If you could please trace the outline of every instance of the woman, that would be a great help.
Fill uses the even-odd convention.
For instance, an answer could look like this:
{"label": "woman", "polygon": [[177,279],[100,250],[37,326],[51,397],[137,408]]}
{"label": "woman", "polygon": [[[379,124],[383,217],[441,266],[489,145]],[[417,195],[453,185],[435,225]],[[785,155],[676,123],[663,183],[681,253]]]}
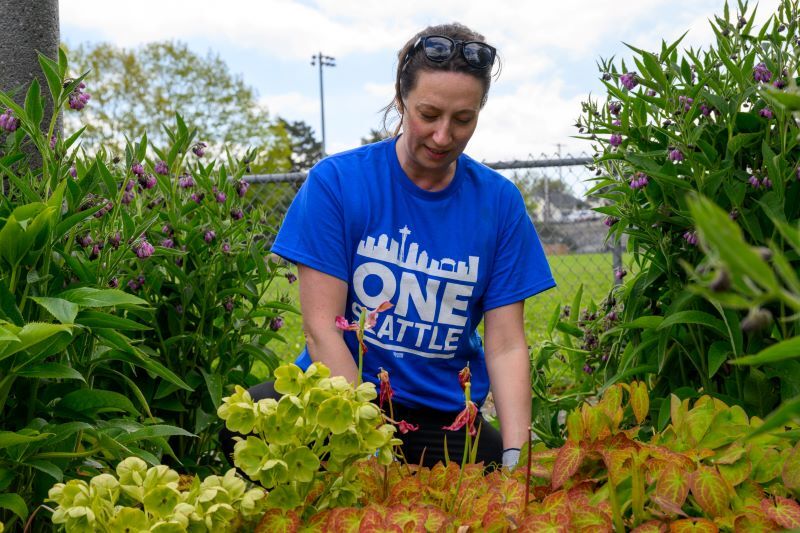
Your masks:
{"label": "woman", "polygon": [[[313,168],[290,208],[271,251],[298,265],[299,289],[307,346],[297,361],[303,369],[313,361],[322,361],[335,374],[356,382],[358,343],[353,332],[342,333],[335,325],[337,315],[356,321],[362,308],[375,309],[386,300],[393,304],[366,335],[363,379],[378,383],[378,372],[388,370],[393,390],[394,418],[419,426],[419,430],[401,435],[406,461],[431,465],[443,459],[445,435],[451,457],[461,457],[465,431],[444,431],[464,407],[464,394],[458,380],[459,371],[468,365],[472,375],[472,400],[481,406],[491,384],[501,429],[482,423],[477,460],[513,466],[529,433],[531,397],[529,357],[523,326],[523,299],[556,285],[520,194],[509,180],[463,154],[487,99],[495,53],[481,35],[457,23],[425,28],[399,51],[394,104],[402,120],[393,138],[325,158]],[[269,383],[252,389],[255,399],[275,394]],[[475,329],[485,319],[485,346]]]}

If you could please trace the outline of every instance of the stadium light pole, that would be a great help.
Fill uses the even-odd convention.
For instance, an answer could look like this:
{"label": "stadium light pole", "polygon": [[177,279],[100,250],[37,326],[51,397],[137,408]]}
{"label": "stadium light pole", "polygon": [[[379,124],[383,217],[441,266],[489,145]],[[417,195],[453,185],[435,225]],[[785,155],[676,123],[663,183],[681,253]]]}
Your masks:
{"label": "stadium light pole", "polygon": [[318,54],[312,56],[311,65],[319,67],[320,106],[321,112],[321,125],[322,147],[322,156],[326,155],[325,120],[324,105],[323,74],[323,66],[335,67],[335,58],[330,56],[324,55],[320,51]]}

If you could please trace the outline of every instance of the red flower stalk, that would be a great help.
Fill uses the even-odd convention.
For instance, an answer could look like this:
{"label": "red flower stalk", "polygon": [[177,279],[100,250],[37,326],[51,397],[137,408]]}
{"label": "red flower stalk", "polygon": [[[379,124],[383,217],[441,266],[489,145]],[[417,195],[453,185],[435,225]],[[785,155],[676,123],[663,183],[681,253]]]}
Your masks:
{"label": "red flower stalk", "polygon": [[465,426],[467,426],[470,436],[474,436],[478,433],[475,427],[475,423],[478,411],[477,405],[473,402],[469,401],[466,406],[457,416],[452,425],[443,427],[442,429],[453,431],[457,431],[461,429]]}
{"label": "red flower stalk", "polygon": [[468,365],[460,371],[458,376],[460,385],[462,390],[466,390],[466,388],[471,382],[471,372]]}
{"label": "red flower stalk", "polygon": [[398,428],[401,434],[405,434],[411,431],[416,431],[419,429],[419,425],[410,423],[405,421],[406,420],[402,420],[398,422]]}
{"label": "red flower stalk", "polygon": [[390,383],[389,376],[388,372],[381,367],[378,377],[380,381],[379,406],[382,410],[385,401],[391,403],[393,395],[393,391]]}

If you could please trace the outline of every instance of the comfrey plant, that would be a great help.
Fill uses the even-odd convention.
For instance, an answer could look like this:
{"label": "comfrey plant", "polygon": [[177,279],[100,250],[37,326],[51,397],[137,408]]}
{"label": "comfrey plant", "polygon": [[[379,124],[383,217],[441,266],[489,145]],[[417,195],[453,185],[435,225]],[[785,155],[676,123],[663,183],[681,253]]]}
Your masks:
{"label": "comfrey plant", "polygon": [[88,481],[77,479],[57,484],[50,489],[48,501],[56,504],[51,520],[58,530],[73,533],[136,531],[171,532],[230,532],[254,529],[264,510],[266,492],[262,489],[250,487],[231,469],[223,476],[210,475],[201,481],[198,477],[179,476],[177,472],[163,465],[150,467],[138,457],[130,457],[120,462],[116,468],[116,475],[102,474],[93,477]]}
{"label": "comfrey plant", "polygon": [[[742,230],[746,241],[757,248],[785,241],[775,221],[793,223],[800,218],[800,186],[797,175],[799,125],[793,115],[777,105],[774,97],[794,88],[798,71],[798,1],[784,0],[760,30],[754,27],[754,13],[741,1],[734,17],[726,3],[723,14],[710,23],[717,40],[708,49],[678,51],[680,40],[654,51],[633,48],[633,65],[600,62],[607,94],[605,101],[586,101],[578,126],[595,149],[596,185],[590,193],[606,199],[608,205],[598,209],[613,221],[608,232],[613,239],[625,239],[636,266],[614,295],[619,321],[603,338],[611,347],[608,360],[598,367],[603,380],[613,382],[636,375],[653,379],[653,408],[665,410],[668,391],[677,390],[683,395],[698,387],[744,405],[750,413],[763,416],[800,385],[798,370],[765,372],[726,363],[794,334],[796,320],[774,322],[761,311],[759,321],[747,320],[752,313],[745,304],[735,308],[704,298],[692,285],[692,271],[706,259],[698,244],[698,219],[690,212],[688,199],[697,193],[715,201]],[[767,308],[773,318],[784,314],[781,308]]]}
{"label": "comfrey plant", "polygon": [[247,436],[239,439],[234,448],[234,464],[253,480],[270,490],[265,502],[268,507],[283,509],[302,508],[300,514],[307,515],[332,507],[353,505],[361,495],[361,484],[356,475],[358,462],[375,455],[381,464],[390,464],[393,459],[392,448],[401,442],[394,437],[395,426],[384,422],[377,404],[370,402],[378,396],[373,383],[366,382],[354,387],[344,377],[330,377],[330,369],[319,363],[314,363],[304,372],[294,364],[285,364],[275,370],[275,390],[283,395],[280,400],[264,399],[254,402],[247,391],[237,386],[233,396],[224,398],[218,412],[229,430]]}

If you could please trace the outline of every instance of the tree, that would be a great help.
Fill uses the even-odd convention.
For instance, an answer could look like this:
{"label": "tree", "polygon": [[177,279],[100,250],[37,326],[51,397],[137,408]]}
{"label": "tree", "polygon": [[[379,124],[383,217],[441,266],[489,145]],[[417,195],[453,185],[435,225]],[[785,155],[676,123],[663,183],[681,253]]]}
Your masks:
{"label": "tree", "polygon": [[370,129],[369,134],[365,137],[361,139],[361,144],[364,145],[373,143],[381,141],[392,136],[383,128],[379,130],[377,129]]}
{"label": "tree", "polygon": [[322,144],[316,139],[313,128],[309,125],[302,121],[289,122],[279,117],[278,121],[285,131],[288,137],[291,148],[291,172],[308,170],[318,161],[322,158]]}
{"label": "tree", "polygon": [[173,123],[175,111],[180,112],[186,122],[208,137],[200,140],[208,143],[210,155],[221,156],[223,144],[240,156],[249,147],[256,148],[260,156],[251,166],[252,172],[272,172],[288,170],[290,163],[290,145],[285,130],[275,121],[271,120],[267,109],[258,102],[256,90],[246,85],[240,75],[234,75],[220,57],[211,53],[202,57],[191,51],[185,43],[164,41],[152,43],[133,49],[118,48],[108,43],[82,44],[70,53],[75,73],[91,70],[86,79],[87,90],[93,97],[81,117],[67,117],[71,131],[79,127],[78,120],[88,126],[83,138],[84,146],[92,147],[101,144],[122,149],[126,138],[138,138],[146,131],[149,140],[157,146],[166,146],[167,138],[161,125]]}

